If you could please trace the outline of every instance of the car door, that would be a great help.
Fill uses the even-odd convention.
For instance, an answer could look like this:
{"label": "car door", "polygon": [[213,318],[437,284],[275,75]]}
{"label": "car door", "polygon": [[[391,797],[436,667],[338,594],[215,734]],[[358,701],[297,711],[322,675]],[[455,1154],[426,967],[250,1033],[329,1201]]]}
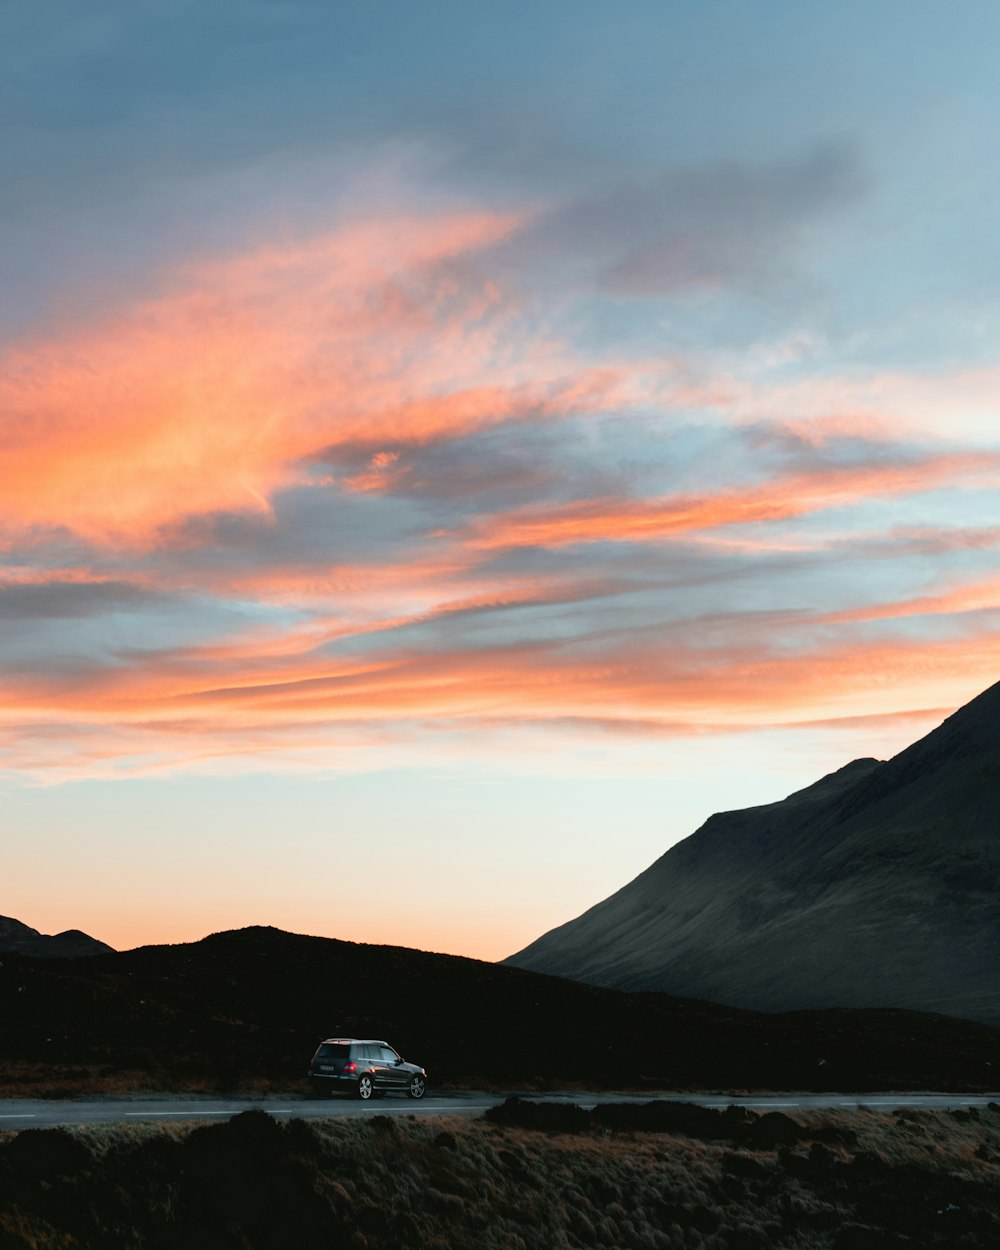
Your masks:
{"label": "car door", "polygon": [[392,1087],[402,1087],[407,1084],[408,1074],[402,1066],[401,1057],[392,1048],[384,1044],[379,1046],[380,1058],[380,1063],[385,1072],[386,1084]]}
{"label": "car door", "polygon": [[390,1083],[386,1069],[386,1065],[382,1059],[380,1052],[381,1048],[378,1044],[368,1043],[361,1047],[365,1069],[371,1071],[375,1085],[383,1089]]}

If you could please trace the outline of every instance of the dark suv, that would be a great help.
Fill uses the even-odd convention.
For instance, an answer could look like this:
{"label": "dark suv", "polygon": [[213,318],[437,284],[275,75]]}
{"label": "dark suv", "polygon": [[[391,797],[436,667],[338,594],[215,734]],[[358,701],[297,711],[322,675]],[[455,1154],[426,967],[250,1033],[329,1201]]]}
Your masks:
{"label": "dark suv", "polygon": [[320,1044],[311,1060],[307,1077],[311,1091],[332,1094],[339,1092],[351,1093],[364,1100],[381,1096],[390,1091],[406,1092],[412,1099],[422,1098],[426,1090],[427,1074],[423,1068],[405,1061],[384,1041],[347,1038],[329,1038]]}

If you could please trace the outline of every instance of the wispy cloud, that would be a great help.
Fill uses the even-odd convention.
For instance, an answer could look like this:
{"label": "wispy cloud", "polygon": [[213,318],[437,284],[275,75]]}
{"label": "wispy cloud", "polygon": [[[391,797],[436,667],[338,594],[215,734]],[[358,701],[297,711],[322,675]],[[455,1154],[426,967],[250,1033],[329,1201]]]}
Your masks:
{"label": "wispy cloud", "polygon": [[830,468],[810,473],[786,475],[757,485],[697,495],[667,496],[652,500],[608,499],[584,500],[554,508],[534,511],[529,508],[476,521],[467,532],[466,540],[476,547],[497,548],[524,545],[557,546],[579,543],[617,541],[634,542],[653,541],[680,534],[714,529],[723,526],[783,520],[884,495],[911,494],[964,483],[995,485],[1000,479],[1000,456],[962,453],[893,463]]}
{"label": "wispy cloud", "polygon": [[11,528],[65,527],[89,537],[126,541],[140,539],[182,516],[221,510],[268,512],[273,491],[298,479],[298,463],[336,441],[374,438],[418,440],[451,435],[526,414],[542,415],[601,398],[613,381],[600,370],[568,371],[555,351],[511,328],[505,298],[489,283],[457,285],[446,267],[449,259],[492,243],[517,224],[510,215],[448,213],[425,219],[410,218],[343,227],[332,236],[200,267],[177,292],[139,306],[122,318],[66,341],[20,345],[6,354],[0,399],[7,418],[0,444],[0,522]]}
{"label": "wispy cloud", "polygon": [[[791,616],[743,617],[729,622],[698,622],[693,630],[647,628],[632,637],[597,635],[567,641],[530,639],[503,645],[463,647],[453,634],[448,646],[403,647],[391,635],[409,622],[385,622],[388,643],[371,652],[341,645],[357,633],[329,628],[276,639],[246,637],[229,645],[145,655],[120,655],[113,665],[79,667],[77,671],[5,678],[3,736],[8,760],[25,768],[55,733],[68,770],[96,754],[123,767],[184,766],[199,760],[276,752],[292,759],[324,742],[412,741],[431,723],[488,733],[499,725],[564,727],[573,722],[634,734],[639,724],[652,733],[733,731],[920,713],[952,702],[956,689],[969,696],[988,683],[1000,660],[1000,635],[994,630],[931,642],[904,637],[829,641],[823,645]],[[437,615],[455,625],[459,614],[551,602],[556,595],[501,604],[464,604]],[[569,591],[562,602],[585,602],[579,592]],[[788,639],[798,633],[802,646],[789,650]]]}
{"label": "wispy cloud", "polygon": [[889,620],[902,618],[961,614],[988,611],[1000,611],[1000,578],[992,577],[935,594],[923,595],[895,602],[873,604],[865,607],[857,607],[826,614],[825,620],[832,623]]}

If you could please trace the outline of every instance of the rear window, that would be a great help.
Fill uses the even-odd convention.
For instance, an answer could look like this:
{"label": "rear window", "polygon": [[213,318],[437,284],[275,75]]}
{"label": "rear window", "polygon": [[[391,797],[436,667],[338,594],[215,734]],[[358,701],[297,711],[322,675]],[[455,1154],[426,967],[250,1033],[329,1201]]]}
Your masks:
{"label": "rear window", "polygon": [[316,1059],[347,1058],[349,1054],[350,1049],[349,1045],[342,1043],[324,1043],[319,1046],[315,1056]]}

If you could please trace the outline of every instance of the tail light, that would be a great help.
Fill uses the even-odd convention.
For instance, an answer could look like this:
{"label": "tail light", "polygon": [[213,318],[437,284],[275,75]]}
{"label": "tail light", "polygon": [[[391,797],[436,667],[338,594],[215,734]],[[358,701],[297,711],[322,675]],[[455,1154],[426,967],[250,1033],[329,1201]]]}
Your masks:
{"label": "tail light", "polygon": [[345,1063],[342,1069],[342,1074],[351,1074],[356,1072],[357,1066],[354,1061],[350,1061]]}

